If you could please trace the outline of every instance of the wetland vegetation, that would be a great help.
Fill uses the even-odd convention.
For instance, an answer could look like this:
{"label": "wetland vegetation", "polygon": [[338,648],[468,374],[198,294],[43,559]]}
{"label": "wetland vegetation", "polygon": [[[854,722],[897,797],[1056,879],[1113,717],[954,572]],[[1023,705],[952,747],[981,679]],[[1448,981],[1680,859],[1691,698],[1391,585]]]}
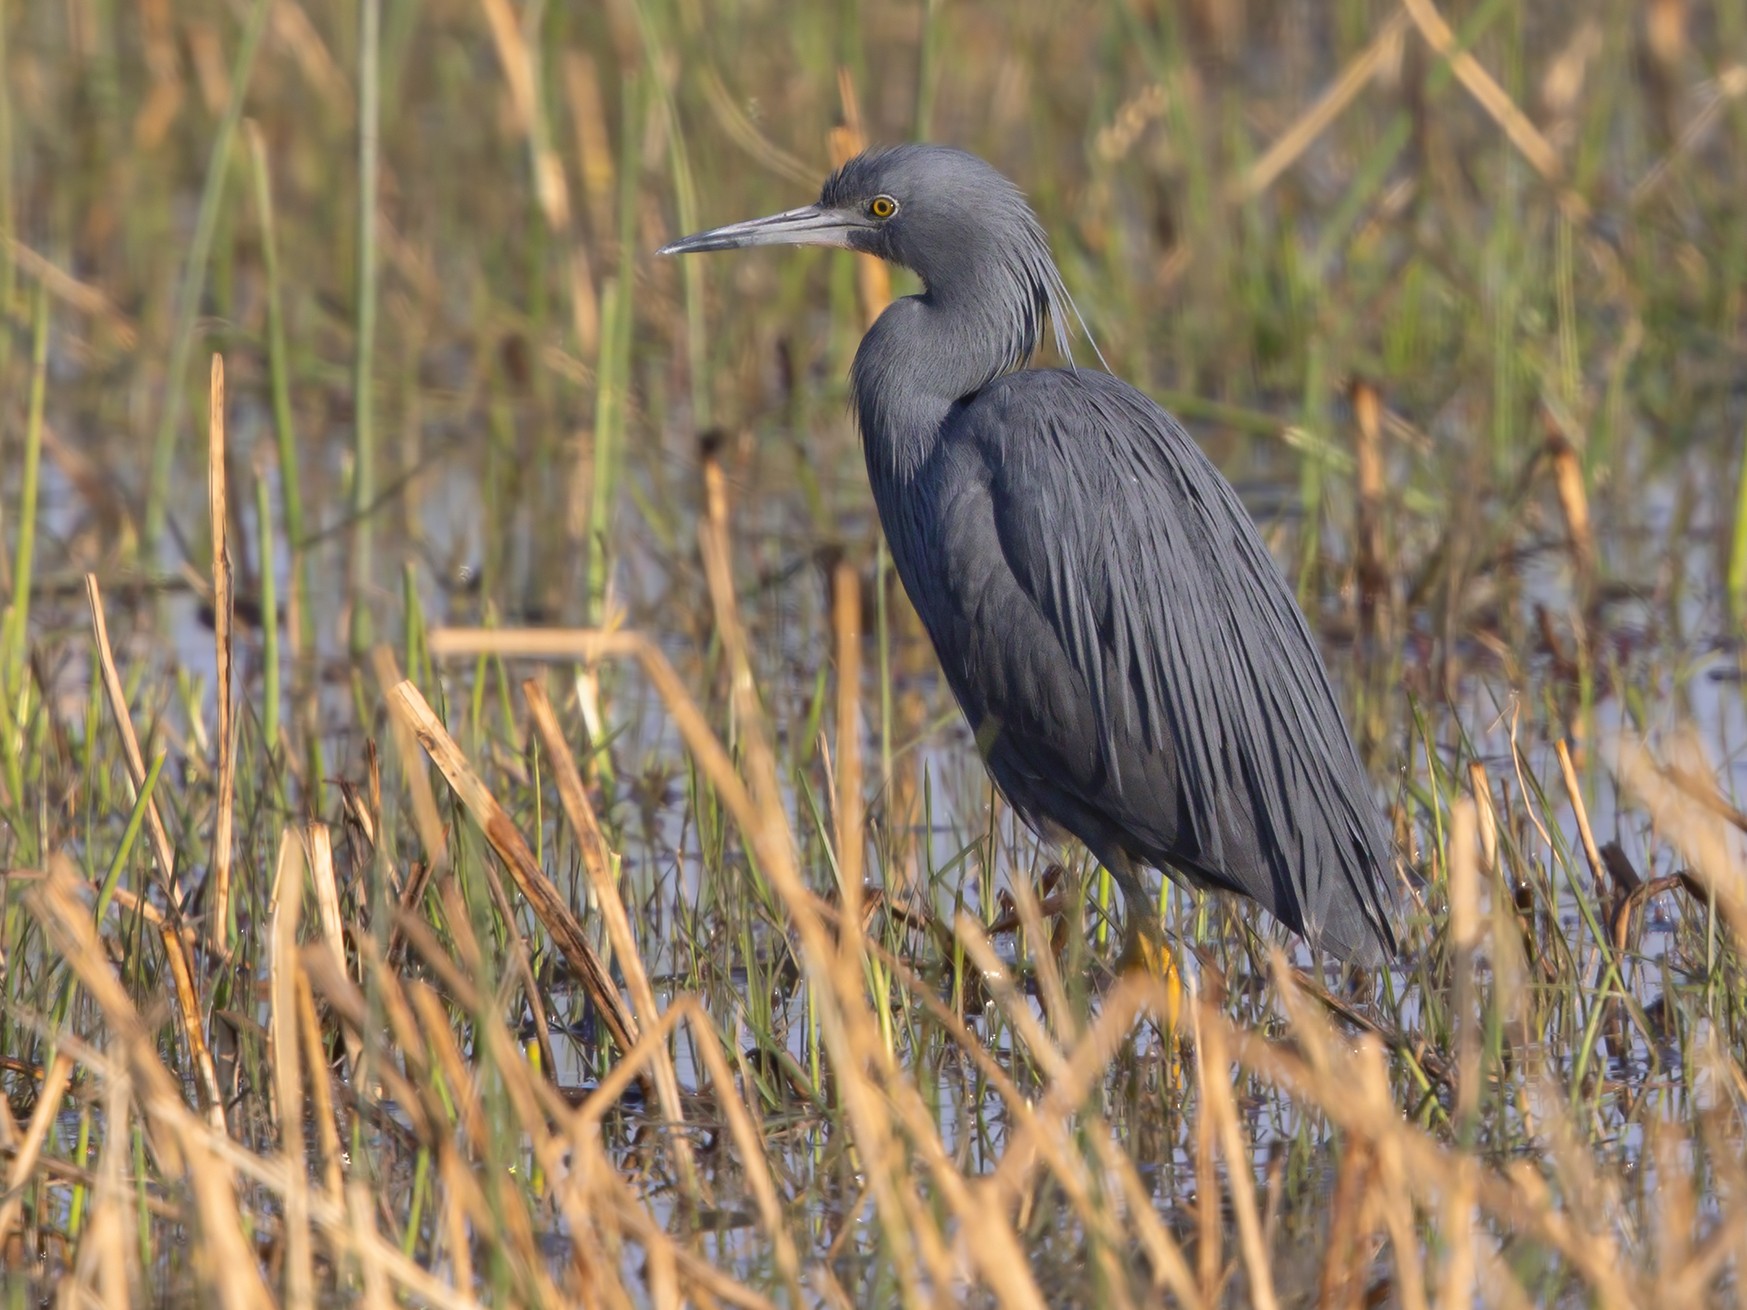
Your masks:
{"label": "wetland vegetation", "polygon": [[[946,3],[459,0],[0,0],[0,1282],[9,1305],[1328,1305],[1740,1304],[1747,1272],[1747,868],[1741,630],[1747,572],[1747,10],[1725,0],[1333,0]],[[1186,989],[1116,971],[1110,891],[1081,851],[1044,849],[995,797],[881,548],[844,392],[857,338],[904,277],[832,252],[657,262],[651,252],[678,233],[803,202],[857,143],[921,137],[974,149],[1027,189],[1104,360],[1178,413],[1243,495],[1312,620],[1416,888],[1401,961],[1377,975],[1321,973],[1291,940],[1237,905],[1163,892]]]}

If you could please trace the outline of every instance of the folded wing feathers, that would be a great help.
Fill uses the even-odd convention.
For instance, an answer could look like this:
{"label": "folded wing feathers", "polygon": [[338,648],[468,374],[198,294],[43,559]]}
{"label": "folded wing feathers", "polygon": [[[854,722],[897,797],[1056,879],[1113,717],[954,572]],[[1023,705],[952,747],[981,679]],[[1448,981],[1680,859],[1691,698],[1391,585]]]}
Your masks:
{"label": "folded wing feathers", "polygon": [[[1223,866],[1225,833],[1251,826],[1269,869],[1280,911],[1295,910],[1313,942],[1326,933],[1331,946],[1362,951],[1371,937],[1387,942],[1388,850],[1377,816],[1358,813],[1349,797],[1365,783],[1307,626],[1239,500],[1180,426],[1137,392],[1100,375],[1084,373],[1028,396],[1025,434],[1008,431],[1002,444],[1026,466],[1036,460],[1053,476],[1033,481],[1037,519],[1031,531],[1050,535],[1028,564],[1042,563],[1046,595],[1037,597],[1094,700],[1112,780],[1121,785],[1116,735],[1125,728],[1153,747],[1167,738],[1176,744],[1182,790],[1181,819],[1209,866]],[[1331,769],[1352,787],[1318,786],[1314,774]],[[1074,511],[1090,500],[1107,511],[1090,518]],[[1137,439],[1118,442],[1105,435],[1116,431]]]}

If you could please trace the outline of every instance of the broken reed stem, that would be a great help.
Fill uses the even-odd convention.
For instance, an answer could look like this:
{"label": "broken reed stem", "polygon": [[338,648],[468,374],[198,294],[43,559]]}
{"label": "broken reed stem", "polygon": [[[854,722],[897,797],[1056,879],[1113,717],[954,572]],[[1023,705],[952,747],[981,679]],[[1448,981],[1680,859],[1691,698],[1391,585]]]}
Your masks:
{"label": "broken reed stem", "polygon": [[209,497],[212,544],[212,577],[217,693],[217,808],[213,837],[211,898],[208,907],[207,940],[216,956],[227,958],[231,942],[229,936],[235,780],[235,727],[234,723],[232,626],[234,607],[234,580],[228,552],[224,365],[222,356],[215,352],[211,358],[208,447]]}
{"label": "broken reed stem", "polygon": [[[731,677],[750,778],[765,778],[757,801],[662,651],[638,632],[437,629],[428,638],[433,658],[481,654],[575,662],[629,657],[640,664],[707,781],[715,789],[790,912],[801,947],[799,957],[816,992],[821,1028],[880,1223],[894,1250],[910,1251],[910,1263],[897,1266],[919,1296],[923,1273],[946,1286],[955,1279],[948,1255],[907,1177],[894,1177],[890,1117],[895,1111],[950,1210],[973,1220],[977,1239],[968,1244],[977,1270],[1006,1305],[1036,1305],[1042,1302],[1016,1235],[1005,1217],[987,1204],[983,1188],[969,1186],[951,1163],[912,1083],[890,1076],[871,1086],[869,1077],[889,1060],[867,1006],[860,972],[845,973],[826,933],[827,909],[799,881],[771,754],[753,749],[762,719],[750,675]],[[1108,1131],[1092,1135],[1102,1168],[1118,1181],[1150,1258],[1173,1291],[1188,1304],[1199,1304],[1186,1264],[1163,1224],[1139,1218],[1151,1209],[1145,1184]],[[700,547],[731,666],[747,669],[721,534],[707,522],[700,531]],[[622,1093],[654,1052],[639,1050],[610,1069],[584,1111],[598,1118]],[[950,1012],[932,1001],[925,986],[904,975],[923,1006],[951,1028],[974,1060],[983,1053]],[[647,1035],[664,1041],[679,1004],[676,1000]],[[1062,1154],[1044,1151],[1058,1175],[1073,1168]],[[1017,1114],[1024,1110],[1024,1098],[1010,1087],[1004,1098]],[[999,1065],[990,1065],[987,1073],[1001,1085]]]}
{"label": "broken reed stem", "polygon": [[449,858],[445,831],[428,772],[420,763],[416,737],[407,718],[400,711],[398,703],[388,692],[403,680],[393,654],[387,646],[378,644],[372,651],[372,662],[380,688],[390,708],[389,720],[402,772],[411,796],[414,824],[431,870],[436,872],[447,868]]}
{"label": "broken reed stem", "polygon": [[1397,62],[1408,21],[1407,12],[1397,9],[1362,51],[1349,62],[1312,105],[1302,112],[1291,125],[1227,190],[1231,203],[1242,203],[1264,193],[1355,100],[1374,77]]}
{"label": "broken reed stem", "polygon": [[63,1098],[75,1063],[65,1050],[58,1050],[43,1078],[35,1108],[21,1139],[17,1142],[11,1166],[7,1173],[5,1193],[0,1198],[0,1252],[7,1248],[22,1205],[25,1185],[36,1168],[51,1128],[59,1117]]}
{"label": "broken reed stem", "polygon": [[[303,895],[305,861],[302,842],[289,826],[281,834],[270,910],[271,940],[268,968],[270,1016],[269,1025],[273,1082],[282,1154],[291,1161],[305,1161],[304,1104],[299,1059],[297,1002],[299,983],[298,933]],[[314,1306],[313,1260],[309,1224],[309,1186],[304,1170],[292,1169],[284,1203],[284,1271],[285,1303],[296,1310]],[[325,1070],[320,1066],[311,1069],[312,1078],[325,1077]]]}
{"label": "broken reed stem", "polygon": [[1747,869],[1735,857],[1731,843],[1731,823],[1719,813],[1715,786],[1707,782],[1701,792],[1698,781],[1711,776],[1702,744],[1689,728],[1669,742],[1668,749],[1674,760],[1672,768],[1662,765],[1639,737],[1622,733],[1610,753],[1620,784],[1643,804],[1657,829],[1688,859],[1690,873],[1713,895],[1722,920],[1734,936],[1736,949],[1747,956]]}
{"label": "broken reed stem", "polygon": [[303,1060],[310,1072],[309,1083],[312,1098],[311,1117],[316,1129],[319,1168],[328,1204],[338,1206],[343,1182],[341,1167],[342,1148],[336,1124],[329,1060],[314,1000],[313,987],[300,962],[293,972],[295,985],[296,1019]]}
{"label": "broken reed stem", "polygon": [[1471,793],[1475,802],[1479,833],[1481,868],[1483,873],[1490,875],[1495,885],[1502,886],[1504,871],[1499,862],[1498,831],[1498,818],[1490,788],[1489,775],[1483,762],[1471,760],[1468,767]]}
{"label": "broken reed stem", "polygon": [[[311,822],[297,831],[303,846],[307,870],[316,902],[320,933],[323,943],[334,961],[334,967],[344,974],[347,966],[343,918],[334,861],[331,829],[325,823]],[[347,1057],[346,1068],[355,1077],[360,1077],[365,1052],[361,1041],[349,1031],[341,1034]]]}
{"label": "broken reed stem", "polygon": [[1390,584],[1383,537],[1382,516],[1385,482],[1381,442],[1381,403],[1376,386],[1365,380],[1354,380],[1351,389],[1351,402],[1356,422],[1355,465],[1356,501],[1355,544],[1355,570],[1361,626],[1372,639],[1378,636],[1383,609],[1381,602],[1388,596]]}
{"label": "broken reed stem", "polygon": [[224,1106],[211,1049],[206,1040],[201,1000],[196,985],[190,957],[180,937],[166,926],[160,930],[170,968],[178,1007],[181,1013],[186,1041],[195,1070],[195,1084],[208,1121],[217,1132],[226,1132]]}
{"label": "broken reed stem", "polygon": [[[641,960],[629,918],[614,873],[614,861],[572,755],[543,686],[531,678],[521,684],[535,725],[544,745],[563,808],[582,853],[584,867],[613,952],[618,961],[634,1006],[633,1023],[648,1023],[658,1012],[656,997]],[[663,1114],[673,1131],[668,1135],[687,1195],[696,1194],[698,1184],[695,1161],[685,1130],[678,1077],[665,1044],[654,1066],[654,1083]]]}
{"label": "broken reed stem", "polygon": [[1456,35],[1431,0],[1401,0],[1430,48],[1447,62],[1457,78],[1547,184],[1554,188],[1556,201],[1571,221],[1580,223],[1588,217],[1588,204],[1566,184],[1563,164],[1558,153],[1473,54],[1461,47]]}
{"label": "broken reed stem", "polygon": [[[1457,1184],[1457,1171],[1468,1157],[1403,1119],[1389,1098],[1381,1048],[1372,1036],[1360,1036],[1356,1051],[1350,1041],[1337,1041],[1311,1006],[1299,1002],[1289,978],[1281,983],[1291,1015],[1295,1048],[1238,1027],[1206,1002],[1196,1002],[1197,1021],[1204,1027],[1220,1026],[1220,1037],[1239,1066],[1325,1114],[1333,1125],[1376,1151],[1384,1209],[1401,1271],[1403,1296],[1425,1303],[1418,1255],[1419,1243],[1412,1220],[1413,1200],[1429,1205]],[[1632,1289],[1614,1260],[1600,1256],[1583,1222],[1571,1212],[1550,1207],[1540,1175],[1482,1167],[1473,1173],[1474,1202],[1504,1230],[1543,1241],[1611,1305]]]}
{"label": "broken reed stem", "polygon": [[[1195,1009],[1198,1022],[1195,1031],[1196,1066],[1201,1073],[1203,1097],[1202,1114],[1212,1119],[1215,1134],[1226,1159],[1226,1175],[1237,1222],[1239,1244],[1249,1276],[1249,1302],[1260,1310],[1275,1310],[1278,1304],[1258,1207],[1251,1154],[1244,1139],[1229,1077],[1231,1068],[1223,1024],[1200,1022],[1202,1006]],[[1199,1204],[1207,1205],[1210,1198],[1202,1197]]]}
{"label": "broken reed stem", "polygon": [[521,891],[601,1013],[605,1026],[622,1053],[629,1050],[637,1040],[637,1026],[605,967],[558,890],[538,864],[510,818],[477,775],[419,691],[410,681],[402,681],[391,690],[390,699],[400,706],[419,741],[504,862]]}
{"label": "broken reed stem", "polygon": [[1561,738],[1554,744],[1564,783],[1573,811],[1586,861],[1589,868],[1598,902],[1604,901],[1610,879],[1592,831],[1572,758],[1566,740]]}
{"label": "broken reed stem", "polygon": [[[732,705],[749,780],[746,834],[763,873],[785,904],[801,943],[800,960],[815,1001],[820,1032],[838,1078],[837,1087],[874,1196],[875,1212],[895,1267],[906,1276],[905,1295],[920,1299],[922,1276],[944,1283],[951,1276],[936,1233],[920,1220],[924,1206],[894,1147],[892,1108],[902,1117],[914,1088],[899,1078],[872,1080],[871,1069],[889,1069],[891,1061],[867,1002],[854,958],[838,956],[801,878],[774,757],[752,673],[744,630],[740,620],[730,566],[725,484],[719,464],[708,460],[704,465],[706,513],[698,526],[699,545],[718,633],[728,662]],[[1030,1280],[1017,1246],[998,1237],[976,1249],[979,1262],[997,1289]],[[950,1166],[932,1173],[951,1205],[962,1181]],[[1014,1292],[1022,1304],[1039,1304],[1034,1287]],[[938,1140],[915,1142],[924,1152]]]}
{"label": "broken reed stem", "polygon": [[[101,589],[96,574],[86,573],[85,580],[105,692],[120,731],[128,772],[136,796],[145,783],[147,771],[109,640],[102,602]],[[154,797],[148,802],[146,821],[166,895],[180,920],[183,898],[175,875],[174,852]]]}
{"label": "broken reed stem", "polygon": [[1551,427],[1552,419],[1548,416],[1549,430],[1546,443],[1547,456],[1552,468],[1556,493],[1567,528],[1578,584],[1580,601],[1586,612],[1593,594],[1596,560],[1596,548],[1581,463],[1570,441],[1562,431]]}
{"label": "broken reed stem", "polygon": [[1481,940],[1482,928],[1479,893],[1478,826],[1475,803],[1468,797],[1458,797],[1451,806],[1448,849],[1447,884],[1453,979],[1452,1005],[1456,1027],[1457,1076],[1455,1118],[1460,1138],[1465,1145],[1471,1142],[1478,1123],[1480,1104],[1480,1017],[1477,1012],[1478,995],[1474,975],[1475,955]]}

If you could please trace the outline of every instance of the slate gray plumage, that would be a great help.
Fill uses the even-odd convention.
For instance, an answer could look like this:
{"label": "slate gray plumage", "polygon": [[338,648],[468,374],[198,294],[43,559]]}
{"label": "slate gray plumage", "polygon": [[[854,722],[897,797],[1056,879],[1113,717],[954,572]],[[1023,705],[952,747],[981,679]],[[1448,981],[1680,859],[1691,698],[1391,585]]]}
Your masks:
{"label": "slate gray plumage", "polygon": [[861,154],[827,180],[817,205],[684,238],[663,249],[670,254],[768,244],[833,245],[873,253],[916,272],[926,291],[892,303],[863,338],[852,368],[852,392],[874,497],[895,564],[999,789],[1033,828],[1076,835],[1119,880],[1133,924],[1149,914],[1139,865],[1252,898],[1313,944],[1341,957],[1370,962],[1395,953],[1395,878],[1390,840],[1303,615],[1235,493],[1176,420],[1134,387],[1094,369],[1026,369],[1047,319],[1065,358],[1072,307],[1039,224],[1017,188],[980,158],[946,147],[911,145]]}

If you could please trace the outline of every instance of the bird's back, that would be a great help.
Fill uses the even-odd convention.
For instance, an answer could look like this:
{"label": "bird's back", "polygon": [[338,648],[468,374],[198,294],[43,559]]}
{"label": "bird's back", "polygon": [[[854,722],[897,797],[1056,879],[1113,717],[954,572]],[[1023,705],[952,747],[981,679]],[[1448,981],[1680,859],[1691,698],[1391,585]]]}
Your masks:
{"label": "bird's back", "polygon": [[1029,370],[1004,375],[953,407],[925,465],[900,481],[869,464],[894,558],[999,786],[1034,827],[1065,827],[1105,860],[1122,854],[1253,898],[1308,939],[1343,957],[1373,958],[1394,951],[1392,846],[1303,616],[1237,495],[1178,423],[1139,391],[1099,371]]}

